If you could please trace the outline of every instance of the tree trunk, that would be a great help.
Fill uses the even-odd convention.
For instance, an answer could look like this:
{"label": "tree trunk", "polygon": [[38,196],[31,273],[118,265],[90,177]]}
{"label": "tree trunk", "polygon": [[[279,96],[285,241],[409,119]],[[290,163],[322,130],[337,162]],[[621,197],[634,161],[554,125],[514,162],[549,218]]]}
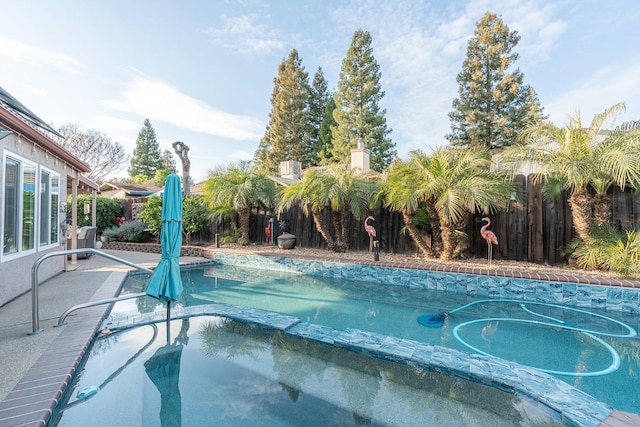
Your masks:
{"label": "tree trunk", "polygon": [[469,238],[467,234],[463,232],[463,239],[460,234],[456,235],[456,230],[466,230],[469,223],[472,219],[472,214],[467,211],[462,218],[454,227],[455,248],[453,254],[453,258],[457,258],[463,254],[469,247]]}
{"label": "tree trunk", "polygon": [[447,221],[445,221],[441,223],[442,225],[442,236],[443,250],[440,259],[444,261],[450,261],[453,257],[457,245],[456,242],[455,229],[454,225]]}
{"label": "tree trunk", "polygon": [[347,207],[343,207],[341,210],[341,214],[340,218],[341,222],[341,240],[345,246],[345,250],[349,248],[350,234],[350,228],[351,214]]}
{"label": "tree trunk", "polygon": [[249,235],[250,213],[250,208],[246,208],[239,211],[239,220],[240,226],[242,233],[241,239],[239,243],[244,246],[249,245]]}
{"label": "tree trunk", "polygon": [[593,202],[593,215],[594,223],[599,226],[610,224],[611,212],[611,198],[605,193],[595,195]]}
{"label": "tree trunk", "polygon": [[319,213],[320,212],[312,211],[312,217],[316,227],[326,242],[328,248],[332,250],[335,246],[335,242],[328,231],[326,227],[322,222]]}
{"label": "tree trunk", "polygon": [[182,164],[183,172],[182,181],[183,191],[185,195],[190,195],[190,181],[189,177],[190,173],[190,161],[188,157],[189,147],[181,141],[177,141],[172,144],[175,151],[178,155],[180,159]]}
{"label": "tree trunk", "polygon": [[408,212],[406,209],[402,209],[401,213],[409,234],[415,243],[423,254],[425,258],[433,258],[433,253],[419,233],[413,222],[412,216]]}
{"label": "tree trunk", "polygon": [[584,242],[586,242],[590,236],[590,230],[592,219],[593,200],[591,196],[585,188],[580,190],[577,190],[570,196],[568,201],[571,209],[573,222],[574,227],[580,239]]}
{"label": "tree trunk", "polygon": [[426,207],[427,212],[429,216],[430,223],[432,235],[432,251],[435,256],[440,256],[442,252],[442,230],[439,218],[438,213],[433,203],[428,203]]}
{"label": "tree trunk", "polygon": [[347,244],[342,240],[342,228],[341,215],[339,211],[333,211],[333,209],[331,213],[333,222],[335,238],[335,243],[331,249],[335,252],[345,252],[347,248]]}

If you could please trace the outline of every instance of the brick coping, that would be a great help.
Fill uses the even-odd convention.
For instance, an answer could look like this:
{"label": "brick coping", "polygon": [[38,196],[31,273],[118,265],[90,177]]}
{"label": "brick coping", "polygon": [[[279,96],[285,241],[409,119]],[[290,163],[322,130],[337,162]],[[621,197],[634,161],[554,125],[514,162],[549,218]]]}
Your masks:
{"label": "brick coping", "polygon": [[[640,289],[640,281],[617,278],[611,275],[603,274],[589,274],[578,270],[553,267],[538,266],[534,269],[527,267],[518,268],[517,263],[504,266],[497,264],[493,266],[484,266],[478,263],[440,262],[394,254],[381,253],[379,261],[372,260],[373,255],[367,252],[357,252],[335,253],[326,250],[305,248],[290,250],[284,250],[265,245],[263,246],[250,246],[243,248],[236,247],[194,246],[183,246],[181,256],[193,256],[214,259],[214,252],[226,252],[299,259],[342,263],[347,264],[359,264],[383,267],[428,270],[432,271],[514,278],[619,287]],[[151,243],[105,242],[103,249],[109,249],[156,253],[160,253],[160,244]]]}

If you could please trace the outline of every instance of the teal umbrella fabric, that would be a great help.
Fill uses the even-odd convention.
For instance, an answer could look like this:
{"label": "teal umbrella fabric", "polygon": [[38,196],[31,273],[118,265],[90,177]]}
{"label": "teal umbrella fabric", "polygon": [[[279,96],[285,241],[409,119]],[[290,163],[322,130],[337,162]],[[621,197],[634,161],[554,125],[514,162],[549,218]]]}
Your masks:
{"label": "teal umbrella fabric", "polygon": [[173,174],[167,177],[163,196],[162,211],[162,221],[160,237],[161,247],[161,259],[153,273],[144,291],[151,296],[167,303],[167,321],[170,317],[170,302],[178,300],[183,290],[179,261],[182,243],[182,196],[180,179],[177,175]]}

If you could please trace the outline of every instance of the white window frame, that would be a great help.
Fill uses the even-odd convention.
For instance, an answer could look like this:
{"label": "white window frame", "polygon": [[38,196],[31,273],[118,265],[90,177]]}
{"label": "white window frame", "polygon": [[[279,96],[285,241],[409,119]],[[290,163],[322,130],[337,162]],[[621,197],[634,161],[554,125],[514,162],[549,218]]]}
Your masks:
{"label": "white window frame", "polygon": [[[39,181],[38,164],[17,154],[6,151],[3,154],[3,162],[2,166],[3,170],[1,192],[2,190],[2,215],[0,218],[2,234],[0,236],[2,243],[2,250],[0,250],[0,261],[6,261],[22,257],[37,252],[39,240],[39,199],[38,201]],[[7,181],[6,176],[7,170],[6,166],[8,157],[19,164],[18,182],[16,183],[17,203],[19,207],[18,211],[16,241],[16,252],[4,253],[5,237],[5,223],[6,195],[5,186]],[[22,241],[24,212],[23,208],[24,198],[24,170],[26,164],[35,170],[34,197],[34,216],[33,249],[22,250]]]}
{"label": "white window frame", "polygon": [[[41,166],[38,175],[38,213],[40,216],[38,223],[38,248],[42,250],[54,247],[59,244],[60,234],[60,217],[59,213],[60,195],[60,184],[61,186],[60,174],[48,168]],[[49,174],[47,198],[49,203],[49,210],[43,216],[41,211],[42,205],[40,204],[42,187],[41,186],[43,173]],[[40,237],[44,226],[47,233],[47,242],[42,244]],[[57,193],[53,193],[53,182],[56,177],[58,182]],[[56,235],[52,240],[51,231],[52,226],[56,226]],[[57,201],[54,202],[53,198],[54,194],[57,194]]]}

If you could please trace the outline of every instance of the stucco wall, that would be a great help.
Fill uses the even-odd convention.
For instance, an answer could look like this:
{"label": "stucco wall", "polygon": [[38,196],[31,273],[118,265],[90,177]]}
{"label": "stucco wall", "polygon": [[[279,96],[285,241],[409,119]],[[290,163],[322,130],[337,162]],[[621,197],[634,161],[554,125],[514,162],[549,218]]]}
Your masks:
{"label": "stucco wall", "polygon": [[[0,226],[3,232],[4,208],[4,154],[12,154],[34,162],[43,167],[60,175],[60,189],[58,210],[59,214],[58,223],[63,222],[66,218],[65,212],[60,212],[60,203],[65,202],[67,197],[67,174],[74,175],[72,168],[51,154],[44,151],[37,145],[23,137],[18,141],[17,135],[12,134],[0,140],[0,151],[2,155],[2,161],[0,161],[0,211]],[[32,266],[37,259],[48,252],[62,250],[62,234],[60,234],[59,243],[40,248],[36,243],[36,252],[25,255],[7,258],[0,255],[0,306],[23,293],[30,291],[31,287]],[[63,271],[64,265],[63,256],[46,260],[40,267],[38,272],[40,283],[53,276]]]}

